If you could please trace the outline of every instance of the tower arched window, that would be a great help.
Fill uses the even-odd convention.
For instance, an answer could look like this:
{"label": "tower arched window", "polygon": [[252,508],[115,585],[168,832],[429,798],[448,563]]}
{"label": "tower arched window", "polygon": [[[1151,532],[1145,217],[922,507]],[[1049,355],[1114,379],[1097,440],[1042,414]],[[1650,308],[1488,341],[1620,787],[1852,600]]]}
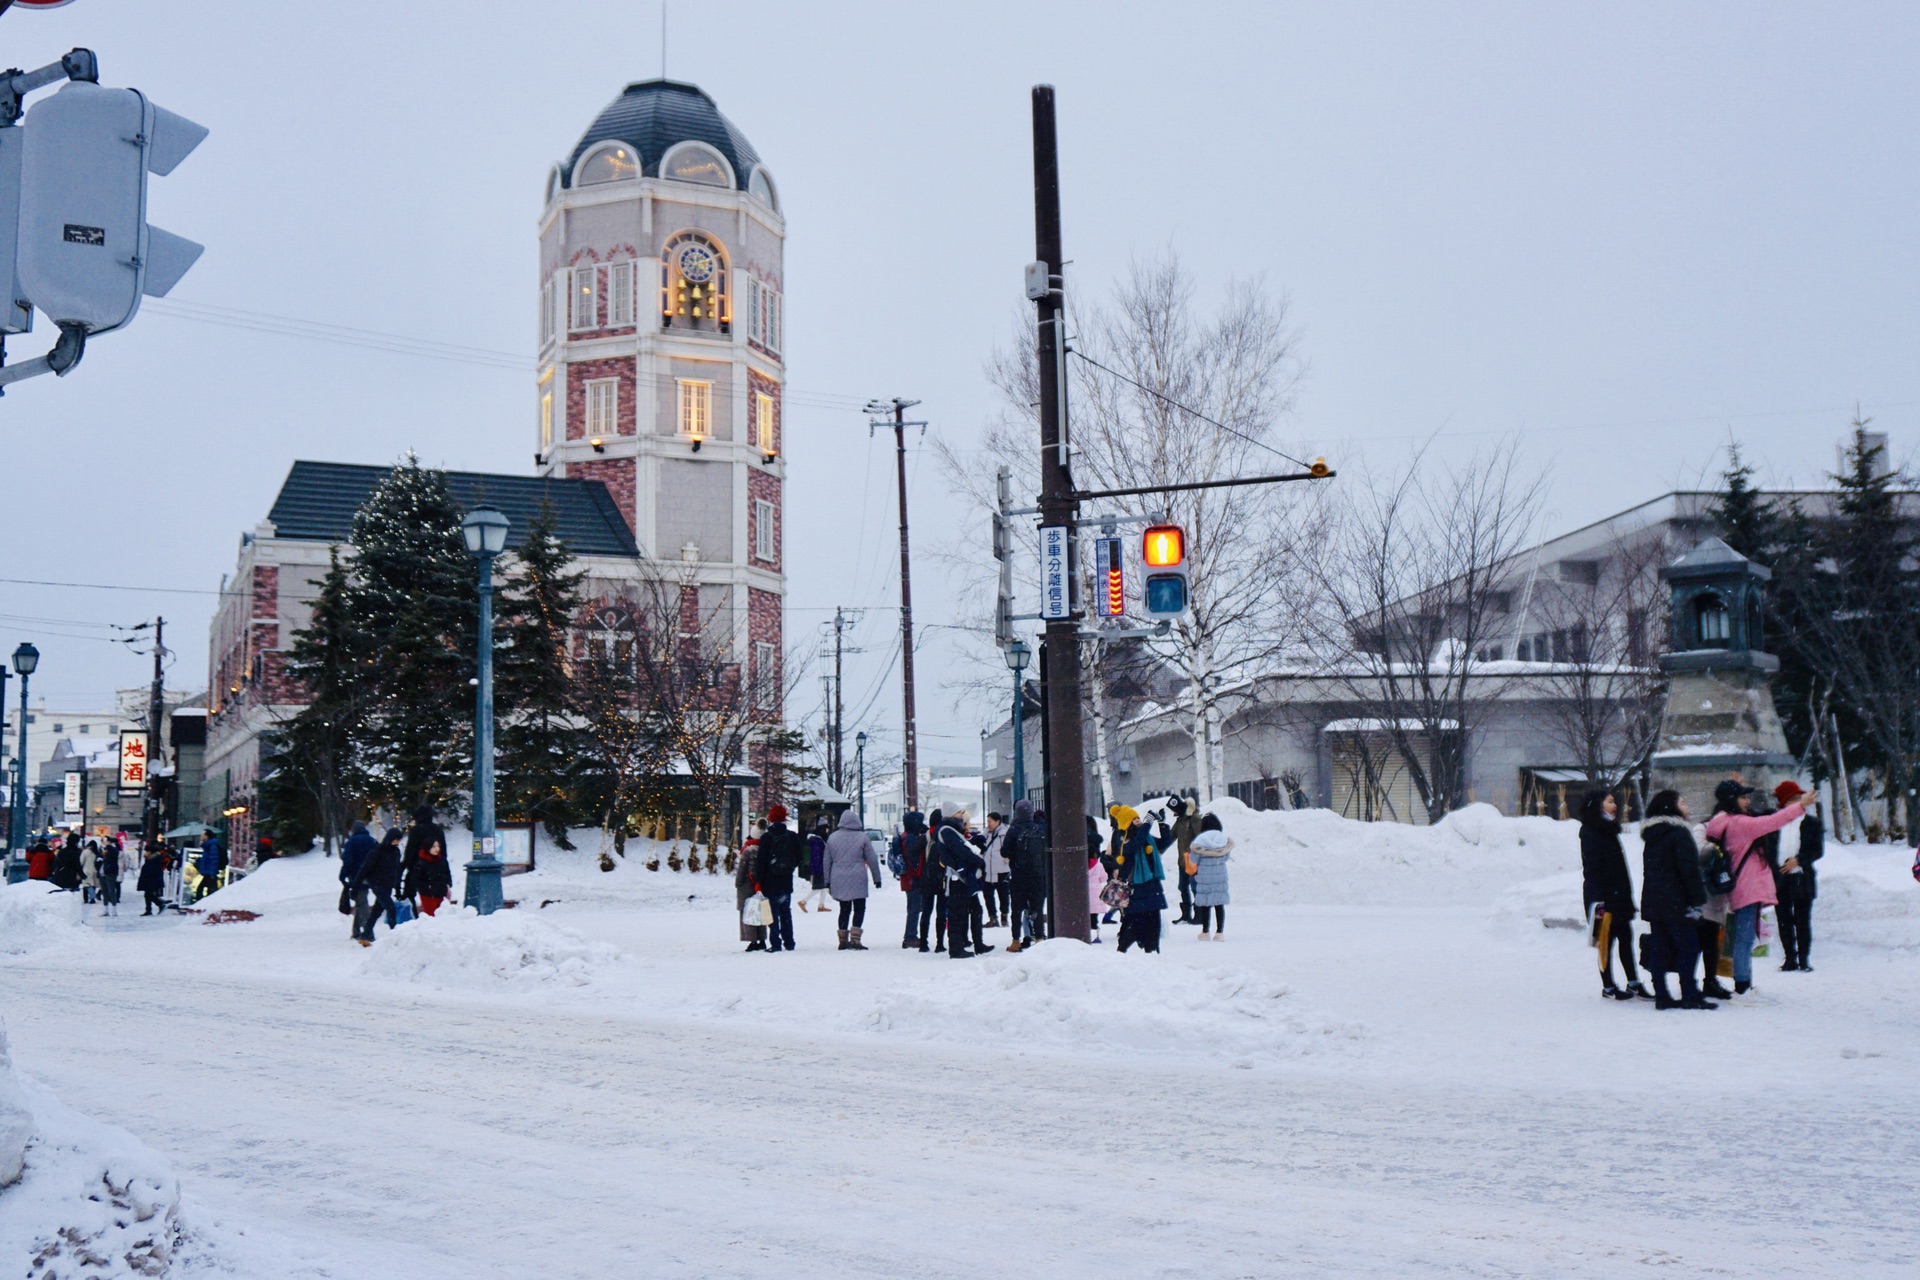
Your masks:
{"label": "tower arched window", "polygon": [[732,317],[726,260],[722,246],[702,233],[684,232],[670,238],[663,251],[661,305],[664,327],[723,333],[731,333]]}
{"label": "tower arched window", "polygon": [[733,171],[728,161],[715,150],[700,143],[682,143],[671,149],[661,161],[660,176],[671,180],[732,189],[735,185]]}
{"label": "tower arched window", "polygon": [[596,185],[641,177],[639,152],[625,143],[610,143],[595,150],[582,161],[576,172],[575,186]]}
{"label": "tower arched window", "polygon": [[1710,592],[1698,596],[1693,605],[1696,624],[1696,633],[1701,647],[1716,648],[1727,648],[1731,639],[1730,617],[1725,600],[1720,595]]}
{"label": "tower arched window", "polygon": [[751,174],[749,185],[749,193],[752,198],[777,213],[780,209],[777,194],[770,177],[764,167],[756,167]]}

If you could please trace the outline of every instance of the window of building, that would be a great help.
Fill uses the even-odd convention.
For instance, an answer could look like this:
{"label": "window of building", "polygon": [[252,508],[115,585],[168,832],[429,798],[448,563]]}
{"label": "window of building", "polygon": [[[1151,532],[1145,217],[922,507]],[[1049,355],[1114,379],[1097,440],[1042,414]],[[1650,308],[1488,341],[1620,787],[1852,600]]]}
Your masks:
{"label": "window of building", "polygon": [[776,192],[769,176],[764,168],[756,168],[750,178],[749,192],[752,197],[770,209],[778,212],[779,206]]}
{"label": "window of building", "polygon": [[733,187],[730,168],[724,158],[714,151],[700,144],[683,144],[669,153],[661,165],[662,176],[677,181],[720,187]]}
{"label": "window of building", "polygon": [[768,642],[755,642],[753,679],[756,693],[756,705],[762,709],[771,709],[778,704],[778,678],[776,646]]}
{"label": "window of building", "polygon": [[608,327],[627,327],[635,324],[635,264],[629,260],[611,264],[603,269],[606,276],[607,322]]}
{"label": "window of building", "polygon": [[586,330],[598,327],[598,286],[599,268],[590,265],[575,268],[571,273],[571,300],[569,326],[572,331]]}
{"label": "window of building", "polygon": [[590,438],[603,438],[617,434],[618,379],[596,379],[585,383],[586,403],[586,431]]}
{"label": "window of building", "polygon": [[777,453],[775,411],[774,398],[763,392],[755,392],[755,420],[757,446],[763,455],[771,456]]}
{"label": "window of building", "polygon": [[539,342],[543,348],[553,342],[557,336],[558,298],[560,275],[548,279],[541,288],[538,305],[539,313]]}
{"label": "window of building", "polygon": [[710,435],[712,382],[679,379],[679,430],[682,435],[696,439],[705,439]]}
{"label": "window of building", "polygon": [[638,154],[631,148],[622,144],[614,144],[595,151],[580,166],[576,185],[587,186],[641,177]]}
{"label": "window of building", "polygon": [[781,294],[770,286],[749,275],[746,280],[746,321],[748,338],[776,354],[780,351]]}
{"label": "window of building", "polygon": [[1716,594],[1708,593],[1697,598],[1694,605],[1697,624],[1697,632],[1701,645],[1711,647],[1726,647],[1730,642],[1730,628],[1728,611],[1722,598]]}
{"label": "window of building", "polygon": [[540,405],[539,450],[543,456],[549,453],[553,447],[553,395],[550,390],[542,394]]}
{"label": "window of building", "polygon": [[64,732],[64,724],[56,722],[52,727],[52,731],[56,733]]}
{"label": "window of building", "polygon": [[764,562],[772,564],[775,560],[775,540],[776,524],[774,503],[766,500],[756,500],[754,505],[755,525],[755,557]]}
{"label": "window of building", "polygon": [[690,232],[674,237],[662,252],[662,312],[664,326],[731,333],[732,319],[725,258],[719,246],[703,235]]}

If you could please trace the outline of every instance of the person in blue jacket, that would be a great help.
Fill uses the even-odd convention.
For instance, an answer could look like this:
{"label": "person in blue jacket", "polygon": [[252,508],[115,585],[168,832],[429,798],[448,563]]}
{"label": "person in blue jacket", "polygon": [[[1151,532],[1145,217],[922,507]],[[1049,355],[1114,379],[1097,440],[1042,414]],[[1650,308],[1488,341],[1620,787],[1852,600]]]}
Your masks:
{"label": "person in blue jacket", "polygon": [[364,892],[356,895],[353,887],[369,857],[379,846],[378,842],[371,834],[365,822],[356,820],[352,826],[350,835],[342,850],[338,879],[345,889],[351,907],[352,923],[350,937],[359,938],[362,932],[361,915],[365,908]]}

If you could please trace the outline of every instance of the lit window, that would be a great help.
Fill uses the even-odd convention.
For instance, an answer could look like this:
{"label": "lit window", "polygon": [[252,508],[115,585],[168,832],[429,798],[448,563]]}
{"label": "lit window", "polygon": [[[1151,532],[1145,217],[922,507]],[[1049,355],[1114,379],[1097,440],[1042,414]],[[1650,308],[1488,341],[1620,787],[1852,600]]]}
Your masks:
{"label": "lit window", "polygon": [[553,449],[553,393],[549,391],[542,395],[540,407],[540,451],[544,456]]}
{"label": "lit window", "polygon": [[752,197],[767,207],[777,212],[779,207],[776,193],[769,177],[764,169],[756,169],[751,176],[749,190]]}
{"label": "lit window", "polygon": [[598,324],[598,268],[591,266],[582,266],[571,271],[571,288],[570,329],[576,331],[596,328]]}
{"label": "lit window", "polygon": [[662,176],[673,180],[717,187],[731,187],[732,183],[726,163],[716,152],[697,144],[688,144],[677,148],[665,158],[661,166]]}
{"label": "lit window", "polygon": [[617,434],[617,401],[618,383],[616,379],[589,380],[585,385],[586,399],[586,432],[590,438],[599,438]]}
{"label": "lit window", "polygon": [[1729,615],[1725,603],[1717,594],[1706,594],[1696,599],[1695,606],[1699,639],[1702,646],[1726,647],[1730,641]]}
{"label": "lit window", "polygon": [[756,436],[758,448],[762,454],[771,456],[776,453],[775,412],[774,399],[764,392],[757,392],[755,396]]}
{"label": "lit window", "polygon": [[706,439],[710,433],[712,383],[707,381],[679,380],[679,429],[681,434],[696,439]]}
{"label": "lit window", "polygon": [[625,327],[635,325],[635,263],[628,261],[615,263],[606,268],[607,278],[606,291],[608,300],[607,311],[607,326],[612,327]]}
{"label": "lit window", "polygon": [[640,168],[637,153],[627,146],[616,145],[594,152],[581,166],[577,185],[594,185],[640,177]]}
{"label": "lit window", "polygon": [[757,559],[770,564],[775,562],[775,536],[776,528],[774,503],[764,500],[755,500],[755,555]]}

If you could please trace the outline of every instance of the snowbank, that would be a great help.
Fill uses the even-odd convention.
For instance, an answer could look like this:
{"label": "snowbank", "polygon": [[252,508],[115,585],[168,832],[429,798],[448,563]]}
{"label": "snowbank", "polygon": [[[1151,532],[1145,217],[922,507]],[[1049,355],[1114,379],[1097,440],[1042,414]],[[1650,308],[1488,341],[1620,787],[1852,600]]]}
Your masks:
{"label": "snowbank", "polygon": [[1515,884],[1579,868],[1578,824],[1541,817],[1508,818],[1487,804],[1469,805],[1430,827],[1353,821],[1325,809],[1256,812],[1229,798],[1209,805],[1235,843],[1229,870],[1233,900],[1252,904],[1381,905],[1484,905]]}
{"label": "snowbank", "polygon": [[223,910],[249,910],[263,914],[271,914],[274,908],[308,907],[317,899],[335,903],[341,887],[338,881],[340,862],[316,850],[270,859],[248,874],[206,897],[194,905],[208,912]]}
{"label": "snowbank", "polygon": [[26,1263],[21,1273],[35,1276],[140,1277],[164,1275],[182,1241],[179,1183],[166,1160],[124,1131],[93,1121],[62,1105],[45,1089],[13,1072],[4,1029],[0,1030],[0,1258]]}
{"label": "snowbank", "polygon": [[996,954],[882,991],[861,1024],[865,1030],[949,1043],[995,1042],[1018,1047],[1191,1057],[1197,1053],[1232,1059],[1236,1066],[1338,1050],[1358,1038],[1359,1028],[1315,1019],[1296,1007],[1285,984],[1234,966],[1194,968],[1163,956],[1128,954],[1058,939],[1016,955]]}
{"label": "snowbank", "polygon": [[80,919],[80,894],[53,891],[45,882],[27,881],[18,884],[0,885],[0,955],[25,955],[57,948],[86,945],[92,937]]}
{"label": "snowbank", "polygon": [[466,910],[417,919],[382,935],[360,963],[363,976],[449,988],[490,990],[583,987],[603,978],[627,961],[612,944],[590,941],[574,931],[542,922],[522,908],[482,917]]}

